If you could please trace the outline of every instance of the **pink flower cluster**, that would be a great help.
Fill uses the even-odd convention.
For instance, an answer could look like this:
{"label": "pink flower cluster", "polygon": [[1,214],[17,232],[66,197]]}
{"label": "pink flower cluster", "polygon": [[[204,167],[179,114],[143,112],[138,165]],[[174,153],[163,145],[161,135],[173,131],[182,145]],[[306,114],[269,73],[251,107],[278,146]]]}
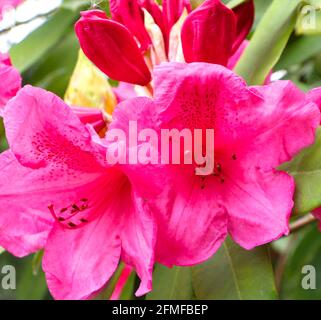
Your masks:
{"label": "pink flower cluster", "polygon": [[[55,95],[42,89],[26,86],[16,94],[20,84],[16,71],[5,62],[0,65],[1,80],[9,83],[0,92],[0,102],[10,149],[0,154],[0,245],[15,255],[21,257],[44,248],[43,266],[51,293],[57,299],[87,299],[101,290],[110,279],[121,260],[136,271],[142,281],[136,295],[143,295],[152,290],[152,273],[155,262],[168,266],[189,266],[205,261],[215,253],[229,234],[243,248],[251,249],[279,238],[289,232],[288,222],[293,207],[294,181],[287,173],[278,171],[277,167],[314,142],[316,129],[320,122],[319,102],[321,97],[320,90],[308,95],[303,93],[290,81],[279,81],[263,86],[250,87],[238,76],[227,68],[230,59],[244,40],[253,22],[252,11],[252,0],[233,12],[217,0],[208,0],[193,12],[186,0],[163,1],[163,10],[151,0],[111,0],[113,19],[109,19],[100,11],[85,12],[75,27],[82,47],[88,57],[109,76],[117,80],[146,86],[153,79],[153,97],[136,97],[124,101],[117,106],[109,129],[120,128],[128,135],[129,121],[137,121],[139,129],[150,128],[158,132],[162,129],[215,129],[215,169],[210,176],[195,176],[195,165],[138,165],[122,164],[111,165],[106,162],[106,151],[110,144],[96,133],[103,120],[99,112],[71,108]],[[166,62],[148,66],[145,54],[156,45],[145,28],[144,19],[148,11],[162,32]],[[189,13],[182,27],[181,34],[184,62],[169,62],[170,31],[179,20],[185,9]]]}

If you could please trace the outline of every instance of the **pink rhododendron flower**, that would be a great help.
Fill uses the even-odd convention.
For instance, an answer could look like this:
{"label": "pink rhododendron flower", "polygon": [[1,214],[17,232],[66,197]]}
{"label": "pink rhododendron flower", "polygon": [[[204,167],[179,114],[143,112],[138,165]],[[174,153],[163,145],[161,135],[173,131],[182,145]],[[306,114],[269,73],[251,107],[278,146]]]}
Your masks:
{"label": "pink rhododendron flower", "polygon": [[[146,184],[139,182],[147,180],[142,171],[138,178],[135,170],[126,165],[111,167],[106,164],[106,149],[92,127],[82,123],[88,121],[99,122],[98,117],[85,120],[86,112],[78,111],[78,116],[58,97],[41,89],[25,86],[7,105],[4,112],[4,121],[10,149],[0,155],[1,172],[0,193],[0,245],[15,255],[20,257],[44,248],[43,267],[51,293],[57,299],[84,299],[101,290],[115,270],[121,257],[126,264],[135,268],[142,281],[136,294],[141,295],[151,290],[151,276],[154,258],[154,246],[156,238],[156,225],[146,201],[157,191],[154,187],[145,188]],[[147,173],[148,167],[143,169]]]}
{"label": "pink rhododendron flower", "polygon": [[21,86],[21,78],[19,72],[13,67],[12,67],[10,59],[8,55],[2,54],[0,52],[0,77],[1,81],[0,90],[0,116],[2,116],[3,111],[4,107],[10,98],[11,99],[17,92]]}
{"label": "pink rhododendron flower", "polygon": [[[280,164],[289,160],[303,148],[313,143],[316,129],[320,121],[320,113],[317,106],[289,81],[279,81],[262,87],[247,87],[244,81],[231,71],[219,65],[204,63],[193,63],[189,64],[169,63],[157,67],[155,71],[155,87],[154,100],[147,98],[137,98],[123,102],[116,108],[110,128],[121,128],[128,132],[128,121],[138,120],[138,126],[152,128],[161,134],[159,129],[215,129],[215,166],[211,175],[200,176],[195,174],[196,165],[167,165],[163,186],[163,194],[155,204],[159,209],[160,213],[156,215],[159,234],[156,245],[156,261],[166,265],[191,265],[208,259],[220,246],[228,233],[240,246],[249,249],[269,242],[289,233],[288,222],[293,206],[294,180],[286,173],[275,170]],[[151,169],[149,183],[155,177]],[[158,172],[160,167],[154,167],[154,173]],[[182,159],[187,150],[182,150]]]}
{"label": "pink rhododendron flower", "polygon": [[229,61],[238,50],[252,26],[254,17],[254,5],[252,0],[239,5],[234,11],[225,6],[220,0],[207,0],[200,6],[188,15],[191,10],[189,1],[183,0],[173,0],[163,1],[163,7],[158,6],[153,0],[113,0],[111,4],[112,19],[109,19],[103,11],[95,10],[83,12],[82,17],[75,26],[75,30],[83,50],[89,59],[106,74],[113,79],[143,86],[148,85],[151,80],[150,70],[162,62],[172,61],[205,62],[228,65]]}

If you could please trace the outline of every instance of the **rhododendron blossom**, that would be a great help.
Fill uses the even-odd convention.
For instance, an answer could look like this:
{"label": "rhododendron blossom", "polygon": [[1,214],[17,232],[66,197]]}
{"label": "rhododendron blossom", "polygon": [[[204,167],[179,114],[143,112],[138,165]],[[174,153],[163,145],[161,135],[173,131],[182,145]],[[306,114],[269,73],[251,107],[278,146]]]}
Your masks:
{"label": "rhododendron blossom", "polygon": [[[10,149],[0,155],[1,174],[0,193],[0,245],[15,255],[20,257],[44,248],[43,266],[51,294],[58,299],[85,299],[102,289],[116,269],[120,258],[127,264],[135,268],[142,281],[136,294],[141,295],[151,290],[151,276],[154,258],[154,247],[156,239],[156,225],[148,204],[148,199],[157,192],[157,188],[146,188],[143,169],[139,177],[133,168],[126,166],[109,167],[106,163],[106,149],[92,127],[84,124],[60,98],[44,90],[26,86],[7,104],[4,113],[4,121]],[[147,175],[149,170],[145,165],[144,170]]]}
{"label": "rhododendron blossom", "polygon": [[0,77],[1,81],[0,90],[0,118],[2,115],[4,107],[10,98],[11,99],[17,92],[21,86],[21,78],[19,73],[11,64],[9,56],[5,54],[0,54]]}
{"label": "rhododendron blossom", "polygon": [[254,17],[254,6],[253,1],[247,1],[232,10],[227,7],[219,0],[207,0],[195,10],[191,12],[190,3],[185,0],[164,0],[162,8],[152,0],[113,0],[111,4],[112,19],[109,19],[103,11],[91,10],[82,13],[82,17],[77,23],[75,28],[82,50],[92,62],[112,79],[145,86],[149,84],[152,79],[151,70],[160,63],[169,61],[204,62],[226,65],[233,67],[244,49],[243,42],[252,26]]}
{"label": "rhododendron blossom", "polygon": [[[166,165],[161,201],[155,203],[160,213],[156,215],[159,235],[157,239],[156,260],[166,265],[191,265],[208,259],[220,246],[228,234],[246,250],[269,242],[289,233],[288,222],[293,205],[294,181],[288,174],[275,170],[282,163],[289,160],[303,148],[313,143],[316,129],[320,120],[320,113],[316,104],[312,102],[290,82],[282,80],[263,87],[247,87],[244,81],[226,68],[218,65],[202,63],[181,64],[177,63],[159,65],[155,71],[155,85],[154,100],[147,98],[137,98],[125,101],[116,108],[110,128],[120,128],[129,134],[129,121],[136,120],[141,128],[148,127],[159,131],[164,128],[171,129],[206,129],[213,128],[215,135],[215,168],[210,176],[199,176],[194,173],[198,165]],[[151,184],[159,169],[156,165],[148,178]]]}

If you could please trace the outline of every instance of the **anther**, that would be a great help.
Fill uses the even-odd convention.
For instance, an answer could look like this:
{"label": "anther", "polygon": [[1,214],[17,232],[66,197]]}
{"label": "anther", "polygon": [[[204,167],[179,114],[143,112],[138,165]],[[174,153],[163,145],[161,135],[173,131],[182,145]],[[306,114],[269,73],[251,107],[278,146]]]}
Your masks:
{"label": "anther", "polygon": [[234,154],[233,153],[232,158],[233,160],[237,160],[237,156]]}
{"label": "anther", "polygon": [[74,210],[79,211],[80,211],[79,207],[75,204],[73,204],[72,207]]}
{"label": "anther", "polygon": [[68,222],[68,226],[73,227],[71,228],[77,227],[75,226],[77,225],[72,222]]}

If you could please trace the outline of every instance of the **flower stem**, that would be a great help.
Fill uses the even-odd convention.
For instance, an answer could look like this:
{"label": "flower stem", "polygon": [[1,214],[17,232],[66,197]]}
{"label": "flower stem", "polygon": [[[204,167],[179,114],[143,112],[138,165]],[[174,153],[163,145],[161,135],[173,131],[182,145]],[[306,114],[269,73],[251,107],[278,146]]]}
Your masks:
{"label": "flower stem", "polygon": [[316,221],[316,219],[312,214],[308,214],[290,224],[290,231],[291,233],[295,232],[299,230],[307,225],[308,225]]}

